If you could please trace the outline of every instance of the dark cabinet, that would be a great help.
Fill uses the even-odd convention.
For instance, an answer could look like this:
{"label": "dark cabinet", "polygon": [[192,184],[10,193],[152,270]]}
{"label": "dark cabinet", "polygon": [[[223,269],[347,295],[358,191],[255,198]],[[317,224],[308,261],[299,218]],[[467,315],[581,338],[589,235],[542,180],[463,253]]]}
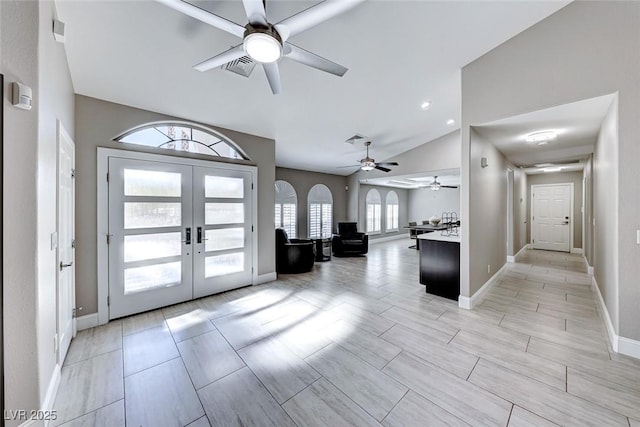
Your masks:
{"label": "dark cabinet", "polygon": [[420,239],[420,283],[426,286],[426,292],[432,294],[440,296],[457,301],[460,293],[460,243],[456,242]]}

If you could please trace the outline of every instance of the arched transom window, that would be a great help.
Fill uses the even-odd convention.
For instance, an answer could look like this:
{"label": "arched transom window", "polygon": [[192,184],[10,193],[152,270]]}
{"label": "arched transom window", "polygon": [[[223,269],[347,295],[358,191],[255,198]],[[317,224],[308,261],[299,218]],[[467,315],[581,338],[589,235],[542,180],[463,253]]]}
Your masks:
{"label": "arched transom window", "polygon": [[332,232],[332,208],[333,200],[331,191],[325,184],[317,184],[311,188],[308,197],[309,221],[309,238],[317,238],[330,236]]}
{"label": "arched transom window", "polygon": [[286,181],[282,180],[275,181],[275,228],[282,228],[286,231],[289,238],[296,238],[297,206],[297,196],[294,187]]}
{"label": "arched transom window", "polygon": [[237,145],[221,134],[211,129],[194,124],[175,122],[160,122],[143,125],[130,130],[114,139],[122,143],[127,143],[178,151],[201,154],[223,158],[248,160],[248,158]]}
{"label": "arched transom window", "polygon": [[398,231],[399,227],[399,201],[397,193],[394,191],[388,191],[386,198],[386,231]]}
{"label": "arched transom window", "polygon": [[379,233],[381,230],[381,197],[379,192],[375,189],[371,189],[367,194],[366,199],[366,229],[367,233]]}

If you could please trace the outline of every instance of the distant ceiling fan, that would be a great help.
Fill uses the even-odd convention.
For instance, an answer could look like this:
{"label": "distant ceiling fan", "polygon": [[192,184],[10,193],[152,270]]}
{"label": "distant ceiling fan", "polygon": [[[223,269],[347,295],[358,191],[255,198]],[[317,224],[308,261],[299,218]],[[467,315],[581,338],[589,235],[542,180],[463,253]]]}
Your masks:
{"label": "distant ceiling fan", "polygon": [[193,18],[242,38],[243,42],[224,52],[195,65],[195,69],[203,72],[226,64],[247,55],[256,62],[262,64],[273,95],[282,91],[278,62],[283,56],[308,66],[342,77],[346,73],[347,68],[310,52],[288,42],[289,38],[309,29],[354,7],[365,0],[327,0],[289,17],[274,25],[267,21],[265,6],[266,0],[242,0],[249,23],[244,27],[182,0],[155,0]]}
{"label": "distant ceiling fan", "polygon": [[433,191],[437,191],[441,189],[442,188],[458,188],[458,186],[453,186],[441,185],[441,183],[437,181],[437,176],[434,176],[434,181],[427,185],[426,188],[430,188]]}
{"label": "distant ceiling fan", "polygon": [[[366,157],[358,161],[361,170],[366,171],[370,171],[374,169],[380,170],[384,172],[389,172],[392,170],[384,166],[396,166],[400,165],[396,162],[382,162],[376,163],[374,159],[369,157],[369,146],[371,145],[371,141],[365,141],[364,144],[366,148]],[[343,166],[339,168],[350,168],[359,165],[352,165],[348,166]]]}

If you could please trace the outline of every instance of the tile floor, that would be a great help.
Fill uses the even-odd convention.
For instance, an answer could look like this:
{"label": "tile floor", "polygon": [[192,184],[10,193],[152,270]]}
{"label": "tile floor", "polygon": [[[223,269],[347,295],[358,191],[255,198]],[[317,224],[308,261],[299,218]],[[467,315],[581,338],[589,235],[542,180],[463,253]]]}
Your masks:
{"label": "tile floor", "polygon": [[530,250],[509,266],[482,304],[472,311],[457,309],[457,303],[427,294],[418,282],[418,253],[401,240],[371,246],[367,257],[339,259],[317,264],[309,274],[282,276],[276,282],[242,289],[114,321],[104,326],[80,332],[69,349],[55,406],[59,413],[58,423],[67,426],[311,426],[402,425],[545,426],[549,425],[640,426],[640,361],[611,353],[581,256]]}

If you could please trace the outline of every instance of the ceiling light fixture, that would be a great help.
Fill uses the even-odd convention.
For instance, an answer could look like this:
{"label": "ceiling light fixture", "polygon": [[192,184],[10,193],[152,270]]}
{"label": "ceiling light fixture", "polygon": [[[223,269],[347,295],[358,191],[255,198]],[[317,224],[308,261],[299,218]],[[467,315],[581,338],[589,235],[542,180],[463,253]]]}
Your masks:
{"label": "ceiling light fixture", "polygon": [[453,119],[449,119],[446,123],[447,125],[451,125],[455,124],[455,120]]}
{"label": "ceiling light fixture", "polygon": [[361,170],[366,171],[370,171],[374,169],[375,169],[376,163],[371,160],[365,160],[361,162]]}
{"label": "ceiling light fixture", "polygon": [[277,33],[273,32],[264,32],[258,31],[247,35],[244,40],[243,47],[247,54],[254,60],[261,63],[272,63],[277,61],[282,55],[282,45],[277,37]]}
{"label": "ceiling light fixture", "polygon": [[424,101],[421,105],[421,109],[424,110],[425,110],[429,109],[431,105],[431,101]]}
{"label": "ceiling light fixture", "polygon": [[560,167],[557,167],[553,168],[546,168],[542,169],[544,173],[545,172],[559,172],[563,169]]}
{"label": "ceiling light fixture", "polygon": [[435,181],[430,184],[430,189],[433,191],[439,191],[441,187],[441,184],[439,182]]}
{"label": "ceiling light fixture", "polygon": [[558,134],[554,131],[541,131],[537,132],[531,133],[525,137],[525,141],[532,143],[534,142],[539,144],[537,145],[545,145],[550,141],[556,139]]}

